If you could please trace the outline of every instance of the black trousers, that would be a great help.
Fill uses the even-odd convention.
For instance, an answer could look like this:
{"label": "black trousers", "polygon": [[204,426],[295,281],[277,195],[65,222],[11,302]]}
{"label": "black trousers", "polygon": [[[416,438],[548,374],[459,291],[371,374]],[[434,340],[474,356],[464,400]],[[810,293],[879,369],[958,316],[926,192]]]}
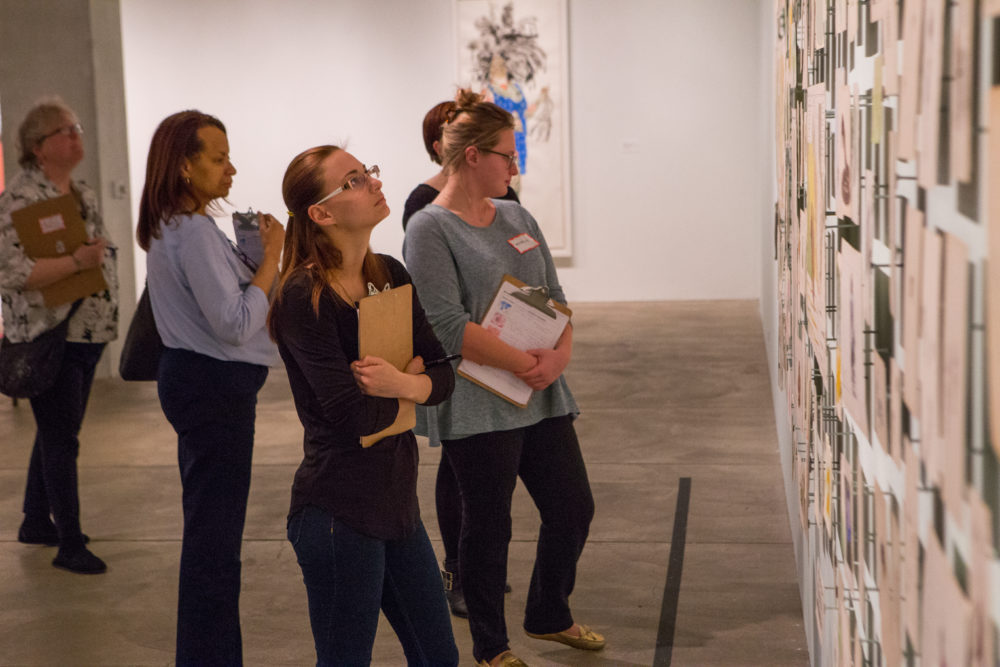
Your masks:
{"label": "black trousers", "polygon": [[519,476],[540,512],[541,521],[536,556],[523,623],[525,630],[538,634],[564,631],[574,623],[568,600],[574,588],[577,562],[585,544],[594,512],[593,497],[571,416],[549,418],[526,428],[488,433],[443,442],[444,451],[458,480],[462,501],[462,527],[459,543],[460,577],[468,609],[475,660],[488,660],[510,648],[504,615],[504,592],[511,527],[511,500]]}
{"label": "black trousers", "polygon": [[462,512],[460,492],[457,480],[448,457],[442,453],[437,473],[435,488],[435,503],[437,519],[444,550],[444,569],[454,575],[453,588],[461,588],[459,568],[459,542],[461,530]]}
{"label": "black trousers", "polygon": [[167,349],[161,359],[158,380],[158,391],[163,412],[178,435],[178,460],[182,484],[184,525],[179,582],[176,652],[176,665],[242,665],[242,645],[239,614],[239,598],[241,578],[241,548],[250,484],[257,394],[268,374],[267,367],[247,363],[222,361],[184,350]]}
{"label": "black trousers", "polygon": [[79,448],[78,438],[89,397],[96,366],[105,347],[105,343],[77,343],[67,342],[64,358],[54,385],[30,401],[37,429],[29,465],[23,507],[26,521],[30,523],[48,523],[50,514],[58,530],[61,547],[67,549],[82,547],[84,543],[80,523],[77,463]]}

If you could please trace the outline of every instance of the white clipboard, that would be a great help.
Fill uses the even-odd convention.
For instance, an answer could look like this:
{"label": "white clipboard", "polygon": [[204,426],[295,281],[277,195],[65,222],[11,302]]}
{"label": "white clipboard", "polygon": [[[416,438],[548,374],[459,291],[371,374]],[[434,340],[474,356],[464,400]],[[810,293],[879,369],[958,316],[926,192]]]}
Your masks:
{"label": "white clipboard", "polygon": [[[534,288],[509,275],[504,275],[481,324],[484,329],[496,335],[502,341],[520,350],[537,349],[553,349],[561,336],[572,315],[571,310],[562,304],[550,300],[544,287]],[[509,371],[463,359],[457,369],[458,374],[519,407],[526,407],[531,396],[532,388]]]}

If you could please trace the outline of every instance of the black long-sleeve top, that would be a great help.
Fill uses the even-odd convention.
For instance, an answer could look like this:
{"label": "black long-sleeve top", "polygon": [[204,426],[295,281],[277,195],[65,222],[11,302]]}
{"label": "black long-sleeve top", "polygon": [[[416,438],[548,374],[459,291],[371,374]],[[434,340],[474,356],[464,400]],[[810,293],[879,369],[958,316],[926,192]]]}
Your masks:
{"label": "black long-sleeve top", "polygon": [[[294,477],[290,515],[309,504],[322,508],[354,530],[377,539],[397,539],[411,534],[419,517],[416,484],[418,453],[413,431],[385,438],[369,448],[361,448],[360,437],[385,429],[396,419],[398,400],[362,395],[353,377],[349,364],[358,358],[358,310],[341,300],[329,286],[322,291],[317,315],[312,306],[312,282],[307,275],[291,278],[285,285],[274,312],[278,348],[288,374],[296,409],[304,428],[304,458]],[[434,334],[414,290],[413,299],[413,352],[427,361],[443,357],[445,353]],[[449,397],[455,384],[451,364],[438,364],[425,370],[432,382],[432,392],[424,404],[433,406]],[[412,282],[404,267],[394,258],[382,255],[395,287]]]}

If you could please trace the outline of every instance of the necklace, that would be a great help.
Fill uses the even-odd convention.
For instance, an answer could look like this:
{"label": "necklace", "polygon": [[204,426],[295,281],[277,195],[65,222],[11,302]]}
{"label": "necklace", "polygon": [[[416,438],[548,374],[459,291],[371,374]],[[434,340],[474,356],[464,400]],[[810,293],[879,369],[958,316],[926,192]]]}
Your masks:
{"label": "necklace", "polygon": [[355,298],[347,288],[335,277],[331,276],[332,281],[340,288],[340,292],[338,293],[347,303],[357,305],[361,297]]}

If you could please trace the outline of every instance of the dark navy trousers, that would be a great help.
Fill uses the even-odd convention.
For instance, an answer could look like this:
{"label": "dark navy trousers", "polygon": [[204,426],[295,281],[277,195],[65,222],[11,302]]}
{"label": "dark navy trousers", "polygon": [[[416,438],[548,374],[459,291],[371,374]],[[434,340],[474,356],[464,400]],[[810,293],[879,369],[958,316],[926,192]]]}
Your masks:
{"label": "dark navy trousers", "polygon": [[267,367],[247,363],[223,361],[185,350],[166,349],[160,361],[157,390],[164,414],[177,433],[184,522],[179,582],[176,651],[176,665],[242,665],[242,646],[239,613],[241,573],[241,547],[250,483],[257,394],[268,374]]}

